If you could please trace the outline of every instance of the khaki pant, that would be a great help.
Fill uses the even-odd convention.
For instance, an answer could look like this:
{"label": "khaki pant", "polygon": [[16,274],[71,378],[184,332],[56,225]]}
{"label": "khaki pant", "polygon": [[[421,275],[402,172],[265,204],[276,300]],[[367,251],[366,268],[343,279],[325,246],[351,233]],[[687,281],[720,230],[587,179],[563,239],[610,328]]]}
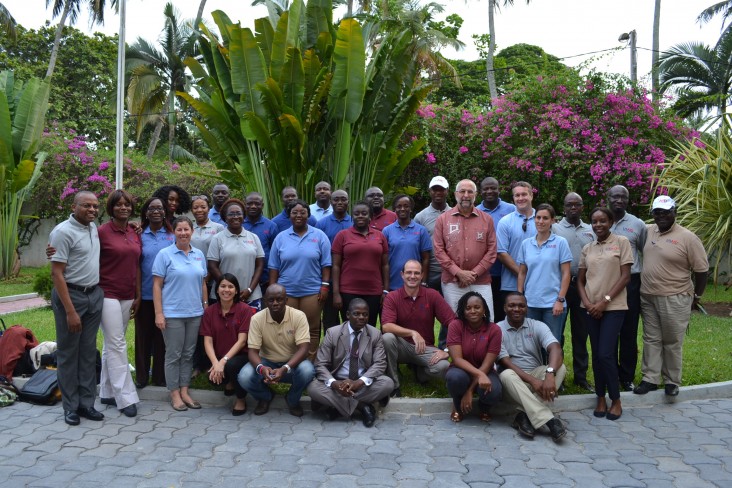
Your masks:
{"label": "khaki pant", "polygon": [[[533,427],[537,429],[545,424],[554,417],[554,415],[547,402],[543,401],[533,390],[530,386],[526,383],[512,370],[507,369],[500,373],[499,377],[503,388],[504,399],[509,400],[518,405],[518,409],[526,413]],[[555,373],[555,385],[558,390],[561,385],[566,375],[566,367],[563,364]],[[547,366],[542,365],[530,371],[526,372],[539,380],[544,380]]]}
{"label": "khaki pant", "polygon": [[387,364],[386,375],[392,379],[396,388],[400,388],[398,364],[413,364],[417,366],[418,381],[426,381],[426,377],[444,379],[450,364],[447,359],[441,360],[434,364],[430,365],[429,362],[434,353],[440,350],[430,345],[426,345],[425,352],[421,354],[416,354],[415,345],[406,341],[406,340],[391,333],[385,333],[382,337],[387,358]]}
{"label": "khaki pant", "polygon": [[642,367],[643,381],[659,385],[662,374],[665,384],[681,385],[682,376],[682,351],[684,336],[689,324],[693,297],[689,295],[657,296],[641,294],[641,312],[643,320],[643,344]]}
{"label": "khaki pant", "polygon": [[308,359],[312,362],[315,360],[320,340],[321,330],[321,318],[322,306],[318,300],[318,294],[301,297],[294,297],[288,296],[287,301],[287,305],[291,307],[299,310],[305,313],[309,325],[310,337],[310,342]]}

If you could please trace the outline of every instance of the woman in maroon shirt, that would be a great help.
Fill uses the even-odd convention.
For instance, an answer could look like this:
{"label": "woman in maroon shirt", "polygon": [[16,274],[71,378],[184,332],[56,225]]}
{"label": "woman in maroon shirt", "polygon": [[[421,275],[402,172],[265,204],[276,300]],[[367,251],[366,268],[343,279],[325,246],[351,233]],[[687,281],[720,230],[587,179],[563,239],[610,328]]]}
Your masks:
{"label": "woman in maroon shirt", "polygon": [[237,380],[238,375],[243,366],[248,362],[248,353],[246,344],[250,321],[255,309],[240,301],[240,286],[236,277],[229,273],[222,274],[215,291],[218,302],[208,307],[204,312],[199,333],[204,339],[204,345],[205,351],[212,365],[209,371],[209,379],[213,384],[225,384],[224,394],[228,396],[236,393],[236,399],[232,411],[233,417],[242,415],[247,412],[246,397],[247,392],[242,388]]}
{"label": "woman in maroon shirt", "polygon": [[134,211],[134,202],[132,196],[124,190],[115,190],[109,195],[106,205],[107,214],[112,217],[110,221],[100,226],[98,230],[100,245],[100,286],[104,292],[104,299],[101,324],[103,336],[103,345],[100,390],[101,404],[114,405],[126,416],[133,417],[137,414],[136,404],[140,401],[130,373],[125,335],[130,317],[135,315],[140,305],[140,258],[142,250],[141,240],[133,227],[127,221]]}
{"label": "woman in maroon shirt", "polygon": [[478,292],[470,291],[459,299],[456,312],[458,319],[450,322],[447,340],[449,353],[452,358],[452,363],[446,374],[446,386],[453,400],[453,407],[450,419],[454,422],[461,422],[464,415],[472,411],[473,395],[477,388],[481,422],[491,422],[490,408],[501,400],[502,389],[500,381],[494,367],[495,360],[500,352],[502,335],[499,326],[489,321],[489,308],[484,298]]}

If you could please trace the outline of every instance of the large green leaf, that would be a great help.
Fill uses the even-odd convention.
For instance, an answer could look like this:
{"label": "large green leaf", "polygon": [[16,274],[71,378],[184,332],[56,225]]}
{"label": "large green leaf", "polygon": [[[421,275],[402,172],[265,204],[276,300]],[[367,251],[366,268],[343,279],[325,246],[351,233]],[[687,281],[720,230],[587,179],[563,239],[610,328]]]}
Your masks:
{"label": "large green leaf", "polygon": [[269,77],[262,53],[258,46],[255,38],[249,29],[234,27],[229,30],[231,39],[230,50],[231,73],[233,91],[238,94],[247,111],[254,111],[258,117],[267,118],[262,106],[259,93],[255,88],[258,83],[263,83]]}
{"label": "large green leaf", "polygon": [[266,65],[270,66],[271,60],[271,52],[274,39],[274,30],[270,22],[265,18],[255,19],[255,36],[264,57]]}
{"label": "large green leaf", "polygon": [[305,91],[304,80],[304,68],[302,58],[298,49],[293,48],[288,51],[288,58],[282,70],[280,81],[284,98],[284,104],[292,108],[292,109],[299,117],[302,112]]}
{"label": "large green leaf", "polygon": [[333,22],[332,21],[332,1],[326,0],[314,1],[312,0],[307,3],[306,11],[307,27],[306,46],[308,49],[315,46],[321,33],[326,33],[332,37]]}
{"label": "large green leaf", "polygon": [[341,21],[337,34],[337,38],[333,56],[335,66],[333,81],[328,104],[335,117],[350,124],[355,123],[361,113],[365,89],[365,78],[364,74],[366,57],[360,25],[356,19],[346,18]]}

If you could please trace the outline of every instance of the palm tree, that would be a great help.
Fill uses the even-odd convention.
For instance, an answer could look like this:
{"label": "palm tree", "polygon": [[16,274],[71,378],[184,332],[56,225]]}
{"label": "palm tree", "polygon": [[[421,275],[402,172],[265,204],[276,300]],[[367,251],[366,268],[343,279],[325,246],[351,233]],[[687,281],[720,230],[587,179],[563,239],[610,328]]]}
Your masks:
{"label": "palm tree", "polygon": [[680,116],[687,116],[715,109],[721,117],[725,112],[732,87],[732,30],[727,29],[713,48],[698,42],[685,43],[674,46],[661,56],[659,66],[660,92],[675,91],[678,96],[674,108]]}
{"label": "palm tree", "polygon": [[724,25],[731,16],[732,18],[732,0],[725,0],[716,3],[705,9],[698,15],[697,20],[701,25],[710,22],[715,16],[721,15],[723,23],[721,28],[724,30]]}
{"label": "palm tree", "polygon": [[137,133],[138,141],[143,129],[148,125],[156,124],[147,156],[151,158],[157,146],[163,126],[166,121],[164,116],[166,112],[169,131],[169,156],[172,160],[175,139],[176,113],[176,91],[185,91],[188,83],[184,62],[185,58],[194,54],[196,33],[190,24],[179,21],[180,13],[174,8],[172,3],[167,3],[164,9],[165,24],[161,36],[160,49],[151,43],[139,37],[133,45],[128,47],[126,55],[126,68],[129,78],[127,90],[128,111],[137,117]]}
{"label": "palm tree", "polygon": [[17,38],[17,33],[16,28],[17,24],[16,21],[7,8],[0,2],[0,31],[2,31],[7,35],[10,40],[14,42]]}
{"label": "palm tree", "polygon": [[[489,34],[490,38],[489,43],[489,48],[486,63],[487,76],[491,98],[494,99],[498,96],[495,79],[494,66],[494,56],[496,44],[496,34],[494,20],[494,15],[495,9],[500,7],[496,0],[488,0],[489,28]],[[503,6],[513,5],[514,1],[512,0],[503,0]],[[526,0],[527,6],[531,0]]]}
{"label": "palm tree", "polygon": [[[83,0],[46,0],[47,9],[53,1],[52,14],[53,18],[60,16],[50,57],[46,78],[50,78],[54,70],[63,31],[67,18],[71,25],[75,24],[79,14]],[[89,10],[92,16],[91,23],[96,24],[103,24],[104,20],[104,12],[106,5],[106,0],[87,0]],[[110,0],[112,7],[118,8],[118,0]]]}

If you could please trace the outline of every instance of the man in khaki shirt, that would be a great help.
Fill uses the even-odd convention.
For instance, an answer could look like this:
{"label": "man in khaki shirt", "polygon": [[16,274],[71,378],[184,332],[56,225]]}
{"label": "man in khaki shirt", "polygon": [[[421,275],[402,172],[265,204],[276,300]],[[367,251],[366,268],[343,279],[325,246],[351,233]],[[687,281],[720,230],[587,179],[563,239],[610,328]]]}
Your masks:
{"label": "man in khaki shirt", "polygon": [[642,367],[643,379],[633,392],[637,394],[644,394],[657,389],[663,374],[666,395],[678,396],[682,375],[682,351],[684,336],[689,324],[691,310],[696,307],[705,289],[708,271],[708,259],[702,243],[695,234],[675,223],[676,213],[675,201],[671,197],[663,195],[656,198],[653,202],[651,211],[655,224],[649,226],[643,254],[644,262],[641,277],[641,312],[643,319],[643,348]]}
{"label": "man in khaki shirt", "polygon": [[275,394],[268,385],[280,383],[290,383],[291,387],[285,398],[290,414],[299,417],[303,415],[300,399],[304,390],[314,377],[315,371],[313,364],[306,359],[309,351],[309,327],[306,316],[303,312],[286,305],[287,297],[285,287],[279,284],[272,284],[266,290],[263,301],[266,308],[252,316],[248,338],[248,353],[249,363],[244,366],[238,376],[238,383],[258,401],[254,414],[261,415],[266,413]]}

